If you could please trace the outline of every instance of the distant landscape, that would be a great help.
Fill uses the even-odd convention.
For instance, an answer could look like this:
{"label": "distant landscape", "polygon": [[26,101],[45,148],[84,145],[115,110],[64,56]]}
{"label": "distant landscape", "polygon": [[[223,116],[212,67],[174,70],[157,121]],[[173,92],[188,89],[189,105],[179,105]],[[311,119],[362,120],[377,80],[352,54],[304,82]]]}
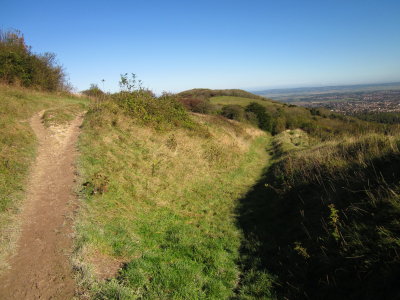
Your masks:
{"label": "distant landscape", "polygon": [[400,112],[400,82],[394,83],[376,84],[354,85],[338,86],[316,87],[281,89],[273,89],[254,92],[256,94],[287,103],[313,108],[319,107],[323,107],[333,111],[351,115],[353,114],[377,112],[391,113]]}

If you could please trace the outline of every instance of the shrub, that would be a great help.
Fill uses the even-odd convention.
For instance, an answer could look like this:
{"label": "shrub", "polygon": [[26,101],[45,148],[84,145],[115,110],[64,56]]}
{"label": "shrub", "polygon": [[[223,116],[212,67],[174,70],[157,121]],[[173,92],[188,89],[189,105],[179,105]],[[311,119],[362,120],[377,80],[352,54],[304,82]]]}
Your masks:
{"label": "shrub", "polygon": [[255,126],[258,126],[258,122],[257,115],[255,113],[251,112],[245,111],[245,116],[247,121],[251,124]]}
{"label": "shrub", "polygon": [[182,103],[185,108],[190,111],[198,113],[206,114],[210,114],[214,112],[216,110],[214,105],[212,104],[207,100],[203,98],[199,97],[192,97],[188,96],[190,97],[179,97],[178,99],[180,103]]}
{"label": "shrub", "polygon": [[112,115],[124,114],[130,117],[140,124],[145,124],[159,130],[170,129],[177,127],[182,127],[190,129],[195,129],[195,124],[190,117],[180,102],[178,102],[174,96],[166,94],[159,97],[154,97],[152,92],[145,90],[141,91],[135,91],[129,92],[123,91],[110,95],[106,95],[103,101],[94,103],[88,113],[94,113],[106,110]]}
{"label": "shrub", "polygon": [[10,31],[0,32],[0,80],[8,84],[18,84],[27,87],[33,87],[49,91],[68,90],[69,88],[63,68],[57,64],[55,54],[47,52],[43,54],[36,54],[32,53],[31,48],[25,44],[24,36],[18,30]]}
{"label": "shrub", "polygon": [[281,117],[279,117],[274,120],[272,134],[278,134],[286,129],[286,122],[285,118]]}
{"label": "shrub", "polygon": [[[152,91],[141,87],[141,81],[136,81],[136,76],[134,73],[130,79],[127,74],[122,74],[120,83],[121,91],[113,94],[105,94],[101,101],[94,101],[88,113],[91,114],[102,114],[105,110],[110,117],[111,124],[115,122],[116,118],[119,114],[123,114],[132,118],[136,122],[140,124],[145,124],[160,130],[167,129],[171,129],[175,127],[182,127],[190,129],[196,129],[195,123],[191,119],[189,115],[181,103],[177,100],[175,95],[164,93],[161,97],[156,97]],[[96,85],[92,85],[88,92],[100,93],[101,91]],[[95,126],[100,124],[92,124]]]}
{"label": "shrub", "polygon": [[258,121],[258,125],[260,129],[270,132],[272,132],[272,124],[273,126],[271,115],[266,112],[266,108],[260,104],[255,102],[253,102],[246,106],[246,111],[254,113],[257,117]]}
{"label": "shrub", "polygon": [[223,106],[221,111],[221,115],[229,119],[240,121],[241,121],[245,120],[246,116],[245,113],[246,113],[243,107],[239,105],[226,105],[224,106]]}
{"label": "shrub", "polygon": [[94,97],[96,98],[104,96],[105,94],[98,86],[97,84],[91,84],[89,89],[82,91],[82,95],[83,94],[90,97]]}

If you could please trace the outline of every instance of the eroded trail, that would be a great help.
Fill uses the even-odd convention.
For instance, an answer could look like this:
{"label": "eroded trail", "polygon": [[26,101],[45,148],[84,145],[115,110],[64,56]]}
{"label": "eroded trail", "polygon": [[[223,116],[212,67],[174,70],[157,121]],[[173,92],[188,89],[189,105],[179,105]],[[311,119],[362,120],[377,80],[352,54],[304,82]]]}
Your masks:
{"label": "eroded trail", "polygon": [[79,116],[67,126],[60,128],[46,129],[41,122],[41,113],[31,118],[31,125],[39,141],[39,147],[36,162],[30,176],[26,199],[21,216],[22,220],[21,234],[16,252],[9,260],[10,269],[0,275],[0,299],[70,299],[74,296],[75,286],[72,271],[68,258],[72,249],[72,215],[76,206],[74,193],[76,146],[79,129],[83,116]]}

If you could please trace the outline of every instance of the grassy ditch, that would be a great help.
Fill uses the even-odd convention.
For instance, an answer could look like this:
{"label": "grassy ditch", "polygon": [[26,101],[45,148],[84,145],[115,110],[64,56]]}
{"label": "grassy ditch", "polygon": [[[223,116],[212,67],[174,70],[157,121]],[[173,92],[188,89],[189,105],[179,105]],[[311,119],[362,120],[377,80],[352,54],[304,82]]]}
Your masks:
{"label": "grassy ditch", "polygon": [[78,237],[75,265],[80,274],[81,296],[102,299],[225,299],[232,296],[241,276],[237,264],[241,239],[241,234],[236,225],[235,209],[238,199],[253,185],[261,173],[267,158],[265,148],[270,136],[254,128],[216,116],[190,115],[181,110],[181,106],[170,99],[159,99],[153,102],[123,101],[119,98],[101,103],[88,111],[80,141],[81,156],[80,169],[82,180],[82,206],[77,226]]}
{"label": "grassy ditch", "polygon": [[34,134],[29,124],[29,120],[31,116],[40,111],[53,107],[58,107],[68,105],[77,105],[85,102],[85,100],[67,95],[59,95],[51,93],[47,93],[0,85],[0,269],[5,266],[4,256],[13,248],[18,225],[16,227],[15,217],[19,210],[19,204],[23,198],[28,171],[34,159],[37,144]]}

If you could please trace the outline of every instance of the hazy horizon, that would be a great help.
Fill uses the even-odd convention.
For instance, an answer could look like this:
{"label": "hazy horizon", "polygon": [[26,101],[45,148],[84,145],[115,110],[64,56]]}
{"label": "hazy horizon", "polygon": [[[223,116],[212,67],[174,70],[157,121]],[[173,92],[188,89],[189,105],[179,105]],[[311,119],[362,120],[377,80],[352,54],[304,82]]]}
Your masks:
{"label": "hazy horizon", "polygon": [[333,87],[331,88],[340,87],[345,87],[366,86],[379,86],[390,85],[392,84],[400,87],[400,79],[399,81],[385,82],[378,82],[360,83],[356,83],[350,84],[352,83],[334,84],[326,84],[328,85],[320,84],[321,85],[316,84],[312,85],[313,84],[307,85],[293,85],[273,87],[263,87],[257,88],[247,89],[245,90],[256,92],[270,91],[279,90],[288,90],[305,89],[310,88],[308,89],[317,88],[326,88]]}

